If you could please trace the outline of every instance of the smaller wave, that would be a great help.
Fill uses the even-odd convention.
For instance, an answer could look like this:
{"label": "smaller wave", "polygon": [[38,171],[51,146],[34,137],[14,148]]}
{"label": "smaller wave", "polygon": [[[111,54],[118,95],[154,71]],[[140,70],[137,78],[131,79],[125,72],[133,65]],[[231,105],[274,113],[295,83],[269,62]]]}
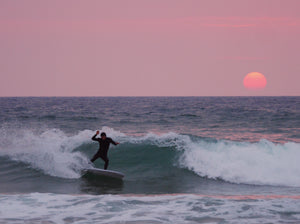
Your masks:
{"label": "smaller wave", "polygon": [[47,115],[39,117],[39,119],[44,120],[42,119],[49,120],[54,120],[58,117],[56,115],[52,115],[50,114],[48,115]]}
{"label": "smaller wave", "polygon": [[195,114],[180,114],[180,116],[185,117],[199,117]]}

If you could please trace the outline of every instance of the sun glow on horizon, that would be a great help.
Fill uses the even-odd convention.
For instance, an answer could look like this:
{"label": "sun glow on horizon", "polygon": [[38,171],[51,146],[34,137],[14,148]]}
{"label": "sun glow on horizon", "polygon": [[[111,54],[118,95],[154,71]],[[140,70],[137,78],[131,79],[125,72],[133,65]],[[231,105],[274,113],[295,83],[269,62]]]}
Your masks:
{"label": "sun glow on horizon", "polygon": [[248,89],[253,90],[264,89],[267,83],[267,81],[265,77],[262,73],[256,72],[251,72],[246,75],[243,81],[244,87]]}

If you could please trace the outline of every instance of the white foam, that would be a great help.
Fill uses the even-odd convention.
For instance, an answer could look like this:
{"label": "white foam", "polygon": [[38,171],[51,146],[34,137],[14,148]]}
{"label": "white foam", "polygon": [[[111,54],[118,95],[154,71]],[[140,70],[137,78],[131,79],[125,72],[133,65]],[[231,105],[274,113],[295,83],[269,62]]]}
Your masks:
{"label": "white foam", "polygon": [[300,155],[300,143],[295,143],[275,144],[266,140],[262,140],[256,143],[236,142],[222,140],[211,143],[205,141],[193,142],[189,142],[186,146],[183,154],[181,158],[181,165],[193,171],[201,176],[206,176],[210,178],[218,178],[235,183],[257,184],[266,185],[300,186],[300,165],[299,161]]}
{"label": "white foam", "polygon": [[[42,222],[49,223],[134,223],[221,223],[225,222],[234,223],[261,223],[280,222],[293,221],[299,221],[300,217],[299,212],[300,200],[287,198],[262,199],[258,200],[248,200],[218,196],[209,196],[185,194],[186,195],[157,195],[153,196],[149,195],[130,195],[67,195],[31,193],[32,194],[12,195],[0,195],[0,223],[21,223],[25,222],[32,223]],[[293,216],[284,216],[282,213],[293,214]]]}

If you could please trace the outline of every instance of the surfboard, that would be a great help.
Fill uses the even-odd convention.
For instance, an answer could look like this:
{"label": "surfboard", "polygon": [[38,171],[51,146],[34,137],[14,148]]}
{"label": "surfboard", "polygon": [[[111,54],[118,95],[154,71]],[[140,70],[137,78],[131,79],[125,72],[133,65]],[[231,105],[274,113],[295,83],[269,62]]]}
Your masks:
{"label": "surfboard", "polygon": [[125,175],[123,173],[116,171],[111,170],[107,170],[96,168],[91,168],[87,169],[84,169],[83,172],[87,173],[91,173],[96,175],[108,177],[120,179],[124,179],[123,178]]}

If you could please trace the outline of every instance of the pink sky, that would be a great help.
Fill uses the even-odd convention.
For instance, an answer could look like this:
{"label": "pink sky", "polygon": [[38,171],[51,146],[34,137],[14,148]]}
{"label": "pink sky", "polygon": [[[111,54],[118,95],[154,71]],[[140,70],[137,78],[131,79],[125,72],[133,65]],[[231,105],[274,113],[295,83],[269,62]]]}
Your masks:
{"label": "pink sky", "polygon": [[[258,95],[268,96],[289,95],[300,96],[300,0],[167,0],[80,0],[22,1],[0,0],[0,96],[235,96]],[[247,90],[243,85],[243,79],[250,72],[259,72],[265,75],[268,83],[264,90]]]}

